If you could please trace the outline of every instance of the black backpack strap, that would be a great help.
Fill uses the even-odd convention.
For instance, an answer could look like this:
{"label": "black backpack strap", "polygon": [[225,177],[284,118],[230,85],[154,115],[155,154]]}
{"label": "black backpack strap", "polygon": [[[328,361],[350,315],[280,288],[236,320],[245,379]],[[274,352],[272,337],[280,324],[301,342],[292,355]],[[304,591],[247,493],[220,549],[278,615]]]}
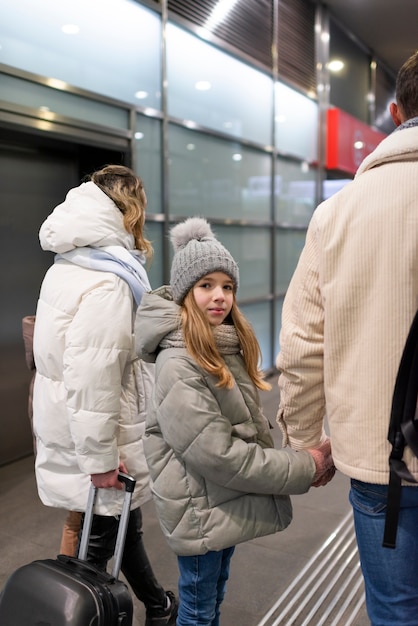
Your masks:
{"label": "black backpack strap", "polygon": [[417,482],[407,468],[403,460],[403,456],[405,445],[409,445],[414,453],[418,456],[418,433],[416,420],[418,385],[418,310],[410,329],[400,363],[394,389],[388,435],[388,439],[392,446],[389,462],[390,475],[387,499],[387,505],[383,543],[383,547],[395,548],[401,493],[401,483],[402,479],[413,483]]}

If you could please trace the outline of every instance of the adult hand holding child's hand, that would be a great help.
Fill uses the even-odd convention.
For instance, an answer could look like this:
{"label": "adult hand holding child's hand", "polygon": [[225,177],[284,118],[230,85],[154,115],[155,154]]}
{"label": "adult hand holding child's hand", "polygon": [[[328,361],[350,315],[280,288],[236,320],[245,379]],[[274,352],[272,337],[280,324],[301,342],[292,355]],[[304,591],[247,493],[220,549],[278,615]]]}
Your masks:
{"label": "adult hand holding child's hand", "polygon": [[316,472],[312,484],[313,487],[325,486],[333,477],[335,473],[335,467],[332,459],[330,438],[328,436],[317,448],[311,448],[307,450],[310,453],[314,460],[316,468]]}

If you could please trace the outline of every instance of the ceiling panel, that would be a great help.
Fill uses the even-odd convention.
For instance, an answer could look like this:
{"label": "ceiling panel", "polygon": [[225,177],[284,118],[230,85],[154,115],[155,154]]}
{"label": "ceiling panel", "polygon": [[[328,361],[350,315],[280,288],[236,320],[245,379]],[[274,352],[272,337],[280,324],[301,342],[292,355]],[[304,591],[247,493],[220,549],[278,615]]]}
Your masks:
{"label": "ceiling panel", "polygon": [[323,3],[329,7],[331,13],[344,25],[364,44],[369,48],[395,73],[409,56],[418,49],[418,0],[327,0]]}

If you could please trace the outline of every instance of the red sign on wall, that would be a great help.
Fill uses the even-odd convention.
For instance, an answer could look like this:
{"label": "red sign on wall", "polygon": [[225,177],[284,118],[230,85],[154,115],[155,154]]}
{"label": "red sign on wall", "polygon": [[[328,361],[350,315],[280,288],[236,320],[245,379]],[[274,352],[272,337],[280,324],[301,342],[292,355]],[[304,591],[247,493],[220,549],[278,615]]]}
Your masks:
{"label": "red sign on wall", "polygon": [[360,164],[367,155],[371,153],[374,149],[386,136],[385,134],[375,130],[369,126],[337,108],[332,108],[327,111],[327,132],[326,169],[335,169],[352,174],[355,174]]}

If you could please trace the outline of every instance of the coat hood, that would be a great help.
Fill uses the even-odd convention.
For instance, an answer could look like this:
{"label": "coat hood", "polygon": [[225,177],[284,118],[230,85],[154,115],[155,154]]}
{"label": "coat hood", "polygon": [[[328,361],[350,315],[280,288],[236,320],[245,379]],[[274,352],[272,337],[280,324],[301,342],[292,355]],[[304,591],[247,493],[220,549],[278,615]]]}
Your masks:
{"label": "coat hood", "polygon": [[180,326],[180,306],[175,303],[172,298],[171,290],[169,286],[163,286],[149,293],[144,293],[139,307],[136,314],[135,327],[135,349],[138,356],[146,362],[155,362],[160,342],[170,331],[177,330]]}
{"label": "coat hood", "polygon": [[97,248],[112,245],[119,245],[131,251],[135,246],[134,237],[125,230],[123,223],[123,215],[114,202],[93,182],[89,181],[69,191],[63,203],[59,204],[42,224],[39,234],[40,243],[43,250],[59,253],[64,253],[79,247],[90,246]]}

